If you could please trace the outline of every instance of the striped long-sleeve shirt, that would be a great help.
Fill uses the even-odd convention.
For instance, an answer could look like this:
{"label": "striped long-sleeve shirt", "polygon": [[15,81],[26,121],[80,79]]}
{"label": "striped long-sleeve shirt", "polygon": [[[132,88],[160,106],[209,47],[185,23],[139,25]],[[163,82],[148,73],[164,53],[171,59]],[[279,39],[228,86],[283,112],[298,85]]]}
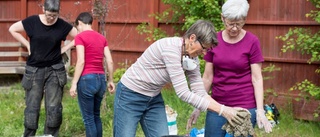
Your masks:
{"label": "striped long-sleeve shirt", "polygon": [[[157,95],[160,93],[163,86],[168,83],[171,82],[173,86],[178,97],[184,101],[199,109],[203,111],[207,110],[208,106],[210,102],[203,97],[208,94],[207,93],[204,88],[199,69],[199,65],[195,70],[189,71],[184,72],[181,63],[182,49],[182,45],[183,39],[178,37],[170,37],[161,39],[155,42],[147,48],[143,54],[139,57],[135,63],[131,65],[122,77],[121,81],[125,86],[134,91],[141,94],[152,97]],[[188,77],[190,85],[190,90],[186,79]],[[199,60],[196,58],[197,62]]]}

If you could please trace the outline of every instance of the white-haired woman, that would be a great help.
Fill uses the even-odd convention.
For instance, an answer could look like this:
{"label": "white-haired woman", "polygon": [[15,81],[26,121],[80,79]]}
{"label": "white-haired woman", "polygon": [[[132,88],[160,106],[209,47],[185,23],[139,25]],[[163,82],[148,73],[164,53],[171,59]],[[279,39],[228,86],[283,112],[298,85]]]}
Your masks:
{"label": "white-haired woman", "polygon": [[[253,126],[257,123],[259,127],[264,127],[265,131],[268,133],[272,131],[272,127],[265,116],[263,106],[263,79],[261,71],[261,65],[264,60],[261,52],[259,39],[253,34],[241,28],[244,26],[249,8],[248,0],[227,0],[222,7],[221,21],[224,23],[225,29],[217,33],[218,45],[204,56],[206,62],[203,80],[206,90],[207,91],[212,90],[212,94],[211,97],[219,103],[225,105],[233,107],[240,107],[248,109],[251,114],[251,121]],[[206,116],[205,133],[205,137],[225,137],[226,131],[221,129],[223,125],[228,121],[216,112],[208,111]],[[188,124],[193,123],[200,111],[194,111],[189,120]]]}

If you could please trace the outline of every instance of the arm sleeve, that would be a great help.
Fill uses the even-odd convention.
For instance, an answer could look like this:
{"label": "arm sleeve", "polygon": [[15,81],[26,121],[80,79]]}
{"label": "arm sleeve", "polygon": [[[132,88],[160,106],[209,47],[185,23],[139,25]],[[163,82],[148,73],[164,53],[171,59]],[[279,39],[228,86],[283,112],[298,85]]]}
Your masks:
{"label": "arm sleeve", "polygon": [[213,63],[213,52],[212,51],[208,51],[204,57],[203,58],[206,62],[210,62]]}
{"label": "arm sleeve", "polygon": [[259,63],[264,62],[263,55],[262,57],[262,52],[260,47],[260,43],[258,39],[256,38],[254,41],[250,50],[250,56],[249,61],[250,59],[250,64]]}
{"label": "arm sleeve", "polygon": [[25,30],[25,31],[29,37],[32,37],[33,36],[33,32],[35,32],[31,30],[34,30],[34,26],[38,23],[35,22],[35,20],[38,16],[37,15],[33,15],[33,16],[28,17],[23,20],[22,19],[22,24]]}
{"label": "arm sleeve", "polygon": [[58,21],[60,22],[59,25],[60,26],[62,27],[63,31],[63,39],[61,40],[65,41],[68,35],[72,29],[73,27],[71,24],[59,18]]}
{"label": "arm sleeve", "polygon": [[74,38],[75,42],[75,46],[80,45],[84,45],[83,41],[81,36],[83,35],[79,34],[75,36],[77,37]]}
{"label": "arm sleeve", "polygon": [[[201,97],[205,95],[200,91],[195,93],[190,91],[187,84],[186,77],[183,70],[181,66],[181,55],[171,50],[165,50],[162,54],[166,66],[167,72],[168,72],[173,86],[178,97],[184,101],[199,109],[203,111],[207,110],[208,107],[210,102],[203,97]],[[195,73],[189,76],[193,80],[189,82],[199,81],[200,77],[200,72],[198,76],[199,78],[198,80],[195,75],[198,73]],[[204,90],[203,84],[195,83],[194,83],[192,87],[196,86],[197,85],[202,85],[202,86]],[[199,68],[197,68],[197,71],[199,71]]]}
{"label": "arm sleeve", "polygon": [[105,47],[109,46],[108,45],[108,42],[106,38],[105,43]]}
{"label": "arm sleeve", "polygon": [[[185,73],[187,76],[190,83],[190,85],[191,91],[198,95],[202,97],[206,97],[204,96],[208,95],[204,87],[204,86],[201,76],[200,70],[200,66],[198,65],[196,69],[191,71],[186,71],[186,73]],[[199,63],[199,61],[197,58],[197,62]]]}

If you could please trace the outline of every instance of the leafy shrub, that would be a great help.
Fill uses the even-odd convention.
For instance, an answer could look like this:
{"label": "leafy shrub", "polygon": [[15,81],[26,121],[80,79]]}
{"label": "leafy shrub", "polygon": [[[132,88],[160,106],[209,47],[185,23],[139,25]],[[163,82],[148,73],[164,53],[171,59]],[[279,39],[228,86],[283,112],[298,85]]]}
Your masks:
{"label": "leafy shrub", "polygon": [[308,100],[312,98],[312,97],[317,100],[320,100],[320,87],[318,86],[317,86],[311,82],[306,79],[303,81],[298,83],[291,88],[290,87],[290,91],[297,90],[302,91],[298,94],[302,97],[304,97],[304,99]]}
{"label": "leafy shrub", "polygon": [[118,83],[120,80],[123,74],[124,74],[128,67],[125,63],[119,63],[119,66],[122,66],[118,68],[114,71],[113,76],[114,83]]}
{"label": "leafy shrub", "polygon": [[75,66],[69,66],[68,73],[69,76],[72,77],[74,76],[75,68]]}

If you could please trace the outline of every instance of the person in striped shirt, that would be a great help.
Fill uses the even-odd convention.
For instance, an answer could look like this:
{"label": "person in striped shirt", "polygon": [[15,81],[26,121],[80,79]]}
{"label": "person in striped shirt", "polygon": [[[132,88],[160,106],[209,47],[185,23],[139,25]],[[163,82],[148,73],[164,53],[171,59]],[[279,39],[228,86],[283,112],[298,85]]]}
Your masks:
{"label": "person in striped shirt", "polygon": [[140,122],[141,126],[146,137],[159,137],[169,134],[166,117],[164,101],[161,95],[161,90],[164,85],[171,82],[178,97],[184,101],[203,111],[209,110],[217,112],[231,122],[238,122],[237,110],[242,109],[243,108],[233,108],[221,105],[210,97],[205,90],[201,77],[198,56],[204,53],[208,50],[214,47],[217,43],[217,39],[213,24],[211,22],[203,20],[198,20],[188,29],[182,37],[169,37],[160,39],[151,44],[137,60],[134,64],[131,65],[122,77],[120,81],[117,85],[114,103],[114,118],[113,133],[114,137],[135,137],[138,123]]}

